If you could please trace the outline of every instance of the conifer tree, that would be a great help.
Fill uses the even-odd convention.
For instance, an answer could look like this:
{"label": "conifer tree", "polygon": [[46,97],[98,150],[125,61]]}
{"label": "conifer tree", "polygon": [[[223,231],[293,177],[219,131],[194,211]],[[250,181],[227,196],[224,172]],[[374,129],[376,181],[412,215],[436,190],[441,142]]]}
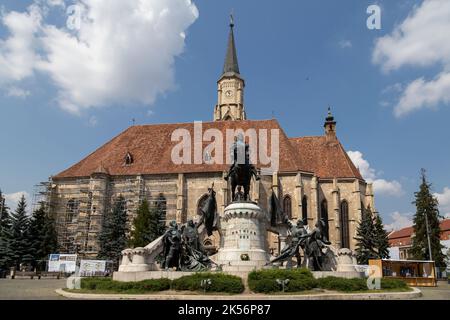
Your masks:
{"label": "conifer tree", "polygon": [[440,242],[440,217],[437,199],[431,194],[431,184],[427,182],[425,169],[421,169],[421,176],[422,182],[419,191],[415,193],[415,201],[412,203],[416,205],[416,213],[413,220],[414,224],[414,235],[412,241],[411,253],[415,259],[424,260],[430,260],[430,253],[427,234],[426,217],[428,221],[428,229],[432,260],[435,261],[436,266],[441,267],[445,266],[445,257],[442,252],[443,246]]}
{"label": "conifer tree", "polygon": [[357,240],[356,249],[356,256],[358,264],[368,264],[369,259],[374,259],[379,256],[375,250],[376,246],[375,241],[375,231],[372,212],[370,207],[366,208],[368,209],[363,209],[360,223],[357,229],[357,236],[354,238]]}
{"label": "conifer tree", "polygon": [[0,229],[1,227],[1,222],[5,220],[6,221],[9,217],[8,209],[9,211],[9,209],[6,204],[6,200],[1,190],[0,191]]}
{"label": "conifer tree", "polygon": [[49,254],[56,252],[57,248],[57,237],[55,228],[54,219],[46,213],[44,205],[41,205],[41,207],[33,212],[32,219],[31,217],[28,233],[29,242],[32,249],[31,253],[34,261],[41,260],[45,260]]}
{"label": "conifer tree", "polygon": [[101,259],[112,260],[117,267],[121,255],[121,251],[125,249],[127,242],[127,213],[125,205],[125,200],[121,195],[117,200],[111,213],[105,216],[103,221],[102,228],[99,238],[99,242],[100,248],[98,256]]}
{"label": "conifer tree", "polygon": [[12,259],[9,245],[11,237],[10,227],[11,225],[9,213],[8,208],[6,204],[5,198],[0,190],[0,269],[6,270],[10,267],[12,263]]}
{"label": "conifer tree", "polygon": [[384,228],[381,216],[377,215],[375,218],[374,230],[375,234],[375,247],[378,254],[378,258],[383,259],[388,259],[389,257],[389,245],[388,234]]}
{"label": "conifer tree", "polygon": [[144,200],[141,204],[138,209],[137,216],[133,223],[133,229],[131,233],[130,245],[133,247],[144,247],[156,239],[163,234],[164,230],[164,224],[161,220],[162,213],[162,209],[159,207],[154,207],[150,208],[148,200]]}
{"label": "conifer tree", "polygon": [[27,262],[27,263],[32,261],[32,257],[30,254],[31,250],[30,245],[28,239],[29,235],[28,232],[29,222],[29,218],[26,213],[26,209],[27,205],[23,194],[15,211],[15,212],[10,215],[10,230],[8,235],[9,239],[7,239],[9,248],[8,250],[12,260],[15,267],[19,268],[21,262]]}

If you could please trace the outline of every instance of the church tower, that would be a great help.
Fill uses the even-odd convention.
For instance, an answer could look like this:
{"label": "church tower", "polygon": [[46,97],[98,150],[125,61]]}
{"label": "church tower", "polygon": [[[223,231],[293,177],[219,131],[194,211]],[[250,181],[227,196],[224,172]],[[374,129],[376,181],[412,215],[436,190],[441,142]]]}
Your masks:
{"label": "church tower", "polygon": [[230,30],[227,49],[223,71],[222,75],[218,81],[218,102],[214,111],[214,121],[246,120],[246,115],[244,105],[244,91],[245,83],[240,74],[239,69],[237,56],[234,37],[234,24],[233,17],[231,15]]}

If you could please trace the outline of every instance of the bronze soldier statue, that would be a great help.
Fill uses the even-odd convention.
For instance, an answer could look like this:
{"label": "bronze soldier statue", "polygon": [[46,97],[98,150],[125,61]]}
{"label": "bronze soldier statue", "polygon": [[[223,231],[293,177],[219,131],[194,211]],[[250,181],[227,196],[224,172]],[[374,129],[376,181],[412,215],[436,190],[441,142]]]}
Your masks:
{"label": "bronze soldier statue", "polygon": [[164,258],[163,265],[165,270],[176,267],[179,271],[180,263],[179,265],[181,246],[181,233],[176,222],[177,221],[170,221],[169,228],[166,232],[163,237],[163,242],[164,248],[163,250],[164,254]]}
{"label": "bronze soldier statue", "polygon": [[287,223],[290,228],[291,242],[281,251],[280,255],[271,261],[266,265],[271,264],[278,262],[283,262],[295,256],[297,260],[297,267],[300,268],[302,261],[301,263],[300,247],[304,252],[304,247],[307,237],[309,236],[304,226],[303,222],[300,218],[295,226],[289,220]]}
{"label": "bronze soldier statue", "polygon": [[312,257],[313,266],[314,271],[323,271],[325,254],[323,253],[322,249],[331,244],[328,240],[324,232],[326,227],[325,221],[321,218],[316,224],[314,230],[310,233],[305,245],[305,254],[310,260]]}

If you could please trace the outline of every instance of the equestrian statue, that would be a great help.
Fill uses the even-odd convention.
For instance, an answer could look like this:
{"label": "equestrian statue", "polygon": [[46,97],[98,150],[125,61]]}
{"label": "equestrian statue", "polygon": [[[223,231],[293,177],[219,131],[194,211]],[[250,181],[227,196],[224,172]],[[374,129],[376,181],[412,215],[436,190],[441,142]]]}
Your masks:
{"label": "equestrian statue", "polygon": [[236,201],[236,188],[241,185],[244,190],[244,201],[250,201],[249,195],[251,179],[253,175],[257,181],[260,177],[255,166],[250,162],[250,149],[249,144],[245,143],[243,135],[240,133],[236,138],[235,136],[235,141],[232,146],[231,149],[232,164],[227,174],[224,178],[225,180],[230,181],[232,194],[232,201]]}

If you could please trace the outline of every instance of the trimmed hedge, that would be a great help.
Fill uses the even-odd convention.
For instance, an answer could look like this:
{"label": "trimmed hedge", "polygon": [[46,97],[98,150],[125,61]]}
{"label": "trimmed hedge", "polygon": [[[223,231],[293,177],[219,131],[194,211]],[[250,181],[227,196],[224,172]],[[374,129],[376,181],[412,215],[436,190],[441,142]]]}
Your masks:
{"label": "trimmed hedge", "polygon": [[318,287],[323,289],[341,291],[345,292],[360,291],[368,290],[367,283],[365,278],[351,278],[349,279],[330,276],[328,277],[318,279]]}
{"label": "trimmed hedge", "polygon": [[206,291],[201,285],[201,281],[204,280],[210,279],[211,283],[206,289],[207,292],[219,292],[232,293],[236,294],[238,293],[242,293],[245,289],[241,278],[236,276],[220,273],[198,273],[188,276],[184,276],[180,278],[173,280],[172,284],[172,288],[176,290],[183,291]]}
{"label": "trimmed hedge", "polygon": [[404,289],[408,288],[408,287],[407,283],[403,280],[399,279],[395,279],[383,278],[381,280],[381,289]]}
{"label": "trimmed hedge", "polygon": [[119,292],[120,293],[138,293],[153,292],[169,290],[172,282],[168,279],[152,279],[136,282],[124,282],[114,281],[109,278],[83,278],[81,281],[81,289],[91,290]]}
{"label": "trimmed hedge", "polygon": [[255,292],[262,293],[278,292],[281,291],[281,286],[275,281],[278,279],[284,280],[289,278],[289,282],[285,288],[285,292],[296,292],[310,290],[317,287],[317,280],[313,276],[310,270],[304,268],[300,269],[294,269],[290,270],[284,269],[270,269],[258,271],[252,271],[248,276],[248,284],[250,289]]}

